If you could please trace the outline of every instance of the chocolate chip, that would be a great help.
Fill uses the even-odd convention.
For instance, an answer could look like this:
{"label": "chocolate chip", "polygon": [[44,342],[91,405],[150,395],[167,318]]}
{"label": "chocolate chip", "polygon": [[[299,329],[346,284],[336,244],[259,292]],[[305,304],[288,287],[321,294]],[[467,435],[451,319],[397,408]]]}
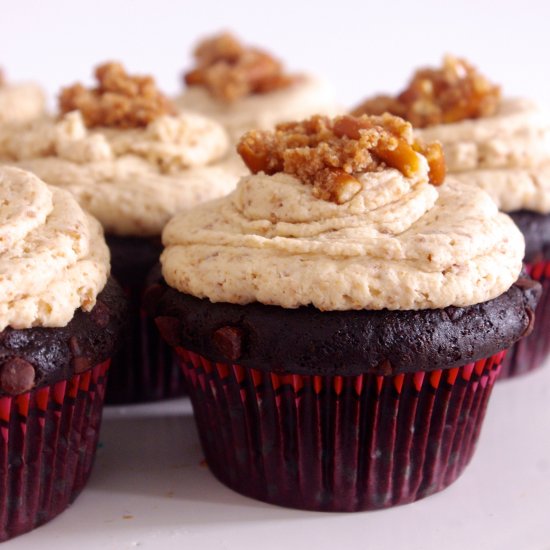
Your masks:
{"label": "chocolate chip", "polygon": [[522,290],[529,290],[539,286],[541,284],[540,283],[530,278],[522,277],[520,277],[514,284],[514,285]]}
{"label": "chocolate chip", "polygon": [[75,374],[76,373],[81,373],[87,370],[91,367],[90,361],[87,357],[81,356],[77,356],[79,357],[74,357],[72,361]]}
{"label": "chocolate chip", "polygon": [[242,353],[242,349],[243,332],[241,328],[230,326],[225,326],[216,330],[213,334],[213,343],[222,354],[227,358],[234,361],[240,358]]}
{"label": "chocolate chip", "polygon": [[72,336],[69,340],[69,347],[71,351],[73,356],[81,356],[82,352],[76,336]]}
{"label": "chocolate chip", "polygon": [[97,301],[95,307],[91,310],[90,315],[95,324],[101,328],[105,328],[109,324],[110,318],[110,311],[107,305],[101,301]]}
{"label": "chocolate chip", "polygon": [[181,324],[179,320],[173,317],[167,316],[161,316],[155,318],[155,322],[164,340],[170,345],[174,347],[180,345]]}
{"label": "chocolate chip", "polygon": [[528,319],[528,323],[523,333],[522,332],[522,337],[524,337],[529,336],[532,332],[534,328],[535,322],[535,315],[534,311],[530,308],[526,308],[525,311],[526,314]]}
{"label": "chocolate chip", "polygon": [[6,361],[2,366],[0,372],[0,386],[3,391],[9,394],[14,395],[29,391],[34,386],[35,374],[35,370],[32,364],[21,358],[15,357]]}

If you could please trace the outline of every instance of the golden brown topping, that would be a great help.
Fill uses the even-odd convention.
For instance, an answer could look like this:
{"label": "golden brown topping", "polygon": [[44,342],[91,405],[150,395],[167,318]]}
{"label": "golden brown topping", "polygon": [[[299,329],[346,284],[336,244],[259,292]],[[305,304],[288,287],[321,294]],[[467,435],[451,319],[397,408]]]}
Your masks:
{"label": "golden brown topping", "polygon": [[0,87],[2,87],[6,82],[4,71],[0,68]]}
{"label": "golden brown topping", "polygon": [[129,76],[121,64],[113,62],[109,62],[96,67],[95,74],[98,83],[97,87],[90,89],[78,84],[62,89],[59,98],[59,109],[62,114],[75,110],[80,111],[87,127],[102,126],[124,128],[144,127],[160,116],[175,113],[174,108],[170,102],[156,87],[154,79],[149,76]]}
{"label": "golden brown topping", "polygon": [[250,170],[254,173],[262,171],[268,174],[283,172],[294,175],[303,182],[313,185],[315,196],[341,204],[351,199],[363,187],[356,176],[362,173],[377,171],[389,166],[398,169],[407,177],[417,174],[422,166],[417,152],[426,156],[430,169],[430,180],[435,186],[443,182],[445,171],[445,166],[442,148],[435,142],[425,147],[419,143],[413,141],[411,125],[400,118],[387,114],[380,116],[341,116],[333,119],[318,115],[304,121],[279,124],[274,131],[250,131],[241,138],[237,150]]}
{"label": "golden brown topping", "polygon": [[195,50],[196,67],[184,75],[185,84],[202,86],[206,88],[213,97],[222,101],[231,102],[243,97],[254,94],[262,94],[286,87],[295,82],[296,77],[284,74],[282,64],[267,53],[259,49],[243,46],[235,37],[228,33],[223,33],[202,41]]}
{"label": "golden brown topping", "polygon": [[464,59],[446,56],[440,69],[419,69],[414,75],[407,88],[396,97],[381,95],[367,100],[352,111],[352,115],[359,116],[365,114],[377,115],[387,112],[406,119],[414,126],[420,128],[443,123],[451,123],[466,119],[472,119],[491,116],[496,112],[500,101],[500,87],[493,84]]}

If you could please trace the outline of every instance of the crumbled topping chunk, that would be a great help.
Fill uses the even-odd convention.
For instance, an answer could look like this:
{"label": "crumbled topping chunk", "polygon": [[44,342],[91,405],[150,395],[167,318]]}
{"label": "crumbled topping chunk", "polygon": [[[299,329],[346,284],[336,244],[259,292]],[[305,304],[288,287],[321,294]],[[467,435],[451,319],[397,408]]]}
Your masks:
{"label": "crumbled topping chunk", "polygon": [[304,183],[311,184],[317,197],[341,204],[351,199],[362,187],[356,176],[363,173],[378,171],[388,166],[398,169],[408,178],[418,173],[421,164],[417,152],[426,156],[430,169],[430,181],[437,186],[443,182],[445,174],[445,166],[442,148],[437,142],[424,146],[413,140],[411,124],[388,113],[380,116],[342,116],[331,119],[325,116],[316,115],[304,121],[279,124],[274,131],[250,131],[241,138],[237,150],[250,170],[254,173],[262,171],[268,174],[282,172],[294,175]]}
{"label": "crumbled topping chunk", "polygon": [[493,84],[465,60],[450,56],[445,56],[442,67],[437,69],[427,68],[421,69],[416,72],[405,90],[395,97],[384,95],[380,95],[365,101],[352,111],[352,115],[359,116],[363,114],[377,115],[388,112],[406,119],[415,127],[422,128],[438,124],[451,123],[466,119],[473,119],[491,116],[497,111],[501,95],[499,86]]}
{"label": "crumbled topping chunk", "polygon": [[89,89],[78,83],[72,86],[62,89],[59,98],[59,109],[62,114],[75,110],[79,110],[87,127],[94,127],[101,126],[123,128],[145,127],[151,122],[162,115],[174,113],[174,108],[168,99],[157,89],[154,79],[150,76],[129,76],[121,64],[113,62],[109,62],[96,67],[95,74],[98,85],[94,88]]}
{"label": "crumbled topping chunk", "polygon": [[194,52],[196,67],[184,75],[184,79],[187,85],[193,85],[205,87],[213,97],[219,100],[230,103],[240,98],[255,94],[262,94],[286,87],[295,82],[297,77],[285,74],[281,63],[269,54],[259,49],[245,46],[229,33],[223,33],[200,42]]}

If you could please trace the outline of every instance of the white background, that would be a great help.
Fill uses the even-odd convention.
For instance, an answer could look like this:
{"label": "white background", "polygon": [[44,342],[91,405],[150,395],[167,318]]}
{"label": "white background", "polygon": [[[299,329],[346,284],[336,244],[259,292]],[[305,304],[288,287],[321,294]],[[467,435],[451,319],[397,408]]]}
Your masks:
{"label": "white background", "polygon": [[[389,550],[550,550],[550,367],[530,377],[497,386],[476,456],[462,478],[446,491],[412,505],[375,513],[351,514],[317,514],[278,508],[246,499],[221,486],[201,463],[201,453],[187,400],[162,407],[108,410],[96,466],[89,486],[70,509],[49,525],[1,546],[10,550],[38,548],[77,549],[171,548],[262,550],[289,548]],[[17,1],[0,0],[0,62],[13,80],[34,79],[44,84],[52,99],[61,86],[80,80],[89,81],[93,65],[108,59],[122,60],[132,71],[155,74],[165,92],[176,93],[180,88],[180,74],[190,61],[189,50],[199,36],[221,29],[232,29],[248,41],[273,50],[293,70],[310,71],[332,81],[341,104],[349,106],[375,91],[397,92],[417,65],[437,63],[445,52],[465,55],[503,87],[506,95],[524,95],[550,104],[550,1],[416,1],[308,2],[304,0],[265,2],[212,1],[172,2],[165,0]]]}
{"label": "white background", "polygon": [[232,29],[249,42],[264,46],[282,58],[291,69],[316,73],[331,81],[342,104],[351,105],[375,91],[396,91],[402,87],[413,69],[420,65],[437,63],[445,52],[466,56],[496,82],[502,83],[507,95],[526,95],[543,102],[550,102],[550,2],[546,0],[408,0],[393,1],[383,0],[335,0],[328,2],[301,0],[251,1],[233,0],[218,1],[210,0],[177,1],[161,0],[91,0],[84,2],[77,0],[0,0],[0,61],[12,79],[36,79],[44,84],[52,96],[64,85],[89,79],[94,65],[108,59],[121,59],[132,71],[155,74],[165,92],[174,93],[180,89],[180,74],[189,65],[191,48],[199,36],[222,29]]}

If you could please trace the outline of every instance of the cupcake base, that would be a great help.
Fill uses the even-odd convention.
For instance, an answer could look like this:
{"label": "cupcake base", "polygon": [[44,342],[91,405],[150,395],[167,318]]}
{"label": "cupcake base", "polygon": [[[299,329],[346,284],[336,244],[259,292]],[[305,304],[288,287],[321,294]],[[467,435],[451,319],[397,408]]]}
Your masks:
{"label": "cupcake base", "polygon": [[61,381],[20,395],[0,397],[0,484],[2,495],[0,507],[0,542],[31,530],[47,522],[65,510],[76,498],[86,483],[91,471],[98,441],[108,368],[110,359],[65,381]]}
{"label": "cupcake base", "polygon": [[499,380],[511,378],[529,373],[541,367],[550,353],[550,260],[542,260],[525,264],[525,269],[531,278],[541,283],[542,287],[542,293],[535,311],[535,321],[532,333],[518,341],[510,350],[504,361],[499,376]]}
{"label": "cupcake base", "polygon": [[107,235],[106,239],[112,254],[112,272],[125,291],[129,301],[127,330],[123,337],[121,348],[114,358],[106,398],[106,404],[138,403],[178,397],[185,394],[185,383],[171,348],[162,340],[153,319],[145,313],[143,298],[149,282],[148,278],[152,268],[157,264],[162,248],[160,239],[152,239]]}
{"label": "cupcake base", "polygon": [[247,496],[281,506],[320,511],[355,511],[379,509],[412,502],[443,489],[459,476],[472,457],[493,384],[505,352],[460,367],[387,376],[364,374],[352,376],[280,375],[238,365],[215,362],[179,346],[177,352],[185,375],[206,460],[213,474],[227,486]]}

